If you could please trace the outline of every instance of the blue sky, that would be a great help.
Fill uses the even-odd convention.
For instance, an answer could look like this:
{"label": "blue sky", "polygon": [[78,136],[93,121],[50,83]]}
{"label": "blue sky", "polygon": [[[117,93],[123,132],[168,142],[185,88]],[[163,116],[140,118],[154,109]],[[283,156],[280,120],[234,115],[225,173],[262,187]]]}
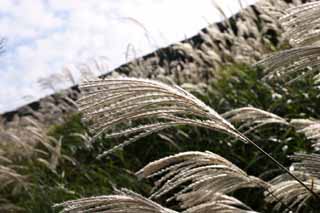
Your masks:
{"label": "blue sky", "polygon": [[[79,64],[88,63],[96,59],[102,59],[105,66],[104,72],[111,70],[133,58],[149,53],[160,47],[168,45],[194,35],[202,28],[211,23],[221,20],[221,16],[214,7],[211,0],[109,0],[105,1],[99,0],[89,0],[85,1],[73,0],[0,0],[0,36],[7,37],[6,52],[0,58],[0,112],[12,110],[22,105],[51,93],[51,89],[44,89],[39,85],[38,80],[56,73],[60,73],[64,69],[69,69],[77,80],[80,74],[76,68]],[[239,10],[239,0],[214,0],[223,8],[226,13],[231,14]],[[244,6],[255,2],[255,0],[241,0]],[[61,83],[58,87],[66,87],[68,82]]]}

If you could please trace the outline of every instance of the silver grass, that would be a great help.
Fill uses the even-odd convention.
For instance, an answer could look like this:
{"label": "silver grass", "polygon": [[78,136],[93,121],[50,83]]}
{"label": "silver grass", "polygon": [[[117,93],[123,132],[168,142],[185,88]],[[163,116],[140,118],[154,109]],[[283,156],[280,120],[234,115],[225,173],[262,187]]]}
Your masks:
{"label": "silver grass", "polygon": [[253,107],[244,107],[232,110],[231,110],[221,115],[232,124],[237,124],[239,125],[238,130],[240,131],[244,129],[246,129],[246,131],[242,134],[246,134],[266,125],[271,124],[289,125],[289,124],[285,119],[278,116],[272,113]]}
{"label": "silver grass", "polygon": [[12,155],[14,156],[16,154],[11,154],[11,152],[17,152],[17,151],[21,152],[21,155],[31,155],[29,154],[33,152],[33,145],[30,144],[23,140],[22,139],[19,134],[19,136],[18,136],[15,131],[5,130],[7,131],[1,131],[0,133],[1,141],[2,145],[1,143],[2,148],[7,152],[5,153],[8,157],[8,155]]}
{"label": "silver grass", "polygon": [[43,127],[40,123],[29,117],[25,117],[12,126],[9,126],[3,129],[0,129],[1,147],[3,151],[1,155],[12,160],[16,158],[17,156],[26,158],[30,157],[35,153],[39,151],[35,146],[39,143],[38,136],[40,133],[45,131]]}
{"label": "silver grass", "polygon": [[[98,156],[100,158],[114,151],[138,140],[143,137],[160,131],[164,129],[180,125],[188,125],[202,127],[221,132],[251,144],[265,155],[284,171],[308,190],[316,197],[319,197],[285,167],[259,146],[239,132],[236,128],[216,112],[194,96],[180,87],[176,86],[170,86],[157,81],[144,79],[132,78],[124,78],[111,78],[87,82],[80,85],[83,95],[78,101],[79,108],[83,115],[84,119],[91,122],[91,129],[97,134],[92,138],[94,140],[105,132],[105,137],[116,137],[131,136],[128,140]],[[132,125],[138,121],[144,123],[139,126],[131,128],[126,125]]]}
{"label": "silver grass", "polygon": [[320,122],[319,120],[301,119],[292,119],[290,123],[298,132],[303,133],[306,137],[308,139],[312,141],[312,146],[317,150],[319,150],[320,148]]}
{"label": "silver grass", "polygon": [[[258,187],[267,188],[268,184],[258,178],[248,175],[242,170],[224,158],[216,154],[206,151],[208,152],[184,152],[155,161],[150,163],[138,172],[137,173],[138,177],[148,178],[155,177],[158,179],[155,183],[152,193],[151,198],[158,198],[174,190],[178,190],[168,201],[175,199],[187,201],[181,205],[186,206],[192,206],[206,201],[210,201],[211,197],[216,193],[230,193],[239,189],[244,188]],[[180,189],[180,187],[187,183],[187,187]]]}
{"label": "silver grass", "polygon": [[319,61],[320,55],[320,46],[306,46],[304,47],[299,47],[290,49],[278,52],[256,63],[255,66],[260,66],[264,68],[265,73],[264,80],[273,80],[282,79],[290,83],[295,81],[303,77],[303,76],[311,74],[315,76],[315,80],[317,80],[317,75],[316,75],[319,71],[320,59]]}
{"label": "silver grass", "polygon": [[[130,136],[128,140],[110,151],[103,154],[107,154],[150,134],[158,132],[164,129],[180,125],[189,125],[203,127],[223,132],[245,141],[246,139],[241,136],[231,124],[224,119],[216,112],[191,94],[180,87],[176,86],[169,86],[160,82],[150,80],[133,78],[109,78],[111,79],[99,80],[85,83],[80,86],[84,95],[78,102],[80,110],[84,114],[84,119],[92,122],[91,128],[96,134],[94,139],[104,133],[107,138]],[[137,121],[143,121],[146,123],[129,128],[124,124],[132,124]],[[118,126],[117,131],[113,131],[115,126]]]}
{"label": "silver grass", "polygon": [[8,158],[2,155],[0,155],[0,161],[1,165],[3,163],[9,163],[9,164],[13,162]]}
{"label": "silver grass", "polygon": [[[266,18],[267,20],[271,19],[271,17],[276,19],[278,20],[287,13],[284,12],[286,11],[282,9],[284,8],[280,6],[280,8],[278,5],[276,6],[270,3],[272,2],[268,1],[262,1],[260,2],[259,2],[261,6],[260,7],[263,12],[261,15],[262,18]],[[287,5],[284,6],[287,7]]]}
{"label": "silver grass", "polygon": [[0,212],[9,213],[14,212],[18,213],[19,212],[25,212],[25,209],[22,208],[15,205],[11,203],[7,199],[1,198],[0,199]]}
{"label": "silver grass", "polygon": [[4,190],[7,187],[12,187],[11,189],[11,193],[14,195],[21,191],[21,190],[28,189],[26,188],[32,184],[29,181],[27,176],[19,174],[15,169],[8,166],[6,166],[0,165],[0,180],[1,184],[0,186],[0,190]]}
{"label": "silver grass", "polygon": [[9,164],[13,163],[11,162],[13,161],[6,156],[5,155],[5,151],[4,150],[0,148],[0,165]]}
{"label": "silver grass", "polygon": [[45,147],[45,151],[41,152],[47,156],[43,157],[40,157],[36,160],[45,166],[51,171],[55,174],[57,172],[57,168],[60,162],[64,160],[64,161],[68,161],[74,165],[76,164],[76,161],[72,158],[65,154],[63,154],[61,149],[62,147],[62,137],[58,140],[52,137],[47,137],[49,138],[45,141],[41,141],[43,142],[41,144]]}
{"label": "silver grass", "polygon": [[118,192],[114,195],[100,196],[85,198],[80,199],[76,200],[67,201],[63,203],[54,205],[54,207],[63,207],[62,213],[66,212],[73,213],[77,212],[96,213],[102,212],[105,213],[167,213],[176,213],[176,211],[171,210],[160,205],[138,194],[128,190],[124,189]]}
{"label": "silver grass", "polygon": [[47,132],[36,123],[29,122],[32,126],[29,125],[22,128],[18,130],[12,131],[10,129],[6,131],[0,132],[0,136],[2,137],[2,141],[0,152],[0,163],[3,162],[10,164],[14,164],[16,158],[19,157],[21,161],[21,159],[35,159],[56,174],[56,169],[61,161],[68,161],[75,164],[75,160],[63,153],[61,148],[63,139],[61,137],[59,140],[47,135]]}
{"label": "silver grass", "polygon": [[318,154],[311,154],[295,153],[294,155],[290,156],[291,159],[300,162],[296,162],[292,164],[292,169],[293,167],[295,171],[298,171],[306,173],[319,179],[320,179],[320,155]]}
{"label": "silver grass", "polygon": [[[29,127],[31,126],[25,128],[28,130],[29,137],[33,138],[34,143],[38,145],[42,145],[44,148],[40,149],[33,147],[32,152],[33,150],[33,156],[37,156],[37,161],[44,165],[45,166],[54,173],[56,173],[56,170],[58,166],[61,161],[68,161],[74,164],[76,163],[74,159],[67,155],[62,153],[62,145],[63,139],[62,137],[58,139],[55,138],[47,135],[47,134],[43,129],[36,127]],[[23,141],[23,139],[20,140]]]}
{"label": "silver grass", "polygon": [[[269,183],[273,185],[269,188],[269,192],[266,192],[266,196],[265,201],[271,203],[276,203],[274,206],[274,210],[279,211],[284,205],[288,208],[282,212],[287,212],[291,209],[295,208],[297,213],[305,206],[308,200],[312,199],[312,195],[301,185],[296,182],[291,180],[287,174],[285,174],[277,177]],[[309,176],[307,176],[301,173],[295,172],[295,175],[299,177],[302,181],[303,180],[305,185],[312,189],[314,193],[320,194],[320,180]],[[277,199],[281,199],[280,203]],[[272,192],[272,197],[271,195]]]}
{"label": "silver grass", "polygon": [[320,37],[320,1],[316,1],[297,6],[286,10],[284,15],[279,19],[280,24],[284,29],[284,37],[288,39],[291,45],[295,46],[299,46],[312,45],[318,43],[319,45]]}
{"label": "silver grass", "polygon": [[[61,212],[70,212],[68,213],[76,212],[97,213],[101,212],[108,213],[119,213],[117,212],[128,213],[177,213],[176,211],[166,208],[156,203],[151,200],[131,191],[125,189],[119,190],[115,195],[101,196],[85,198],[80,199],[76,200],[67,201],[63,203],[54,205],[55,209],[61,207],[63,208]],[[251,208],[244,204],[240,201],[232,197],[218,193],[215,193],[211,199],[211,200],[205,203],[188,208],[182,213],[205,213],[209,212],[224,213],[254,213]]]}
{"label": "silver grass", "polygon": [[218,193],[215,193],[211,198],[211,200],[202,204],[191,207],[183,212],[184,213],[206,213],[210,212],[219,213],[253,213],[256,211],[252,211],[251,208],[241,202],[233,197]]}

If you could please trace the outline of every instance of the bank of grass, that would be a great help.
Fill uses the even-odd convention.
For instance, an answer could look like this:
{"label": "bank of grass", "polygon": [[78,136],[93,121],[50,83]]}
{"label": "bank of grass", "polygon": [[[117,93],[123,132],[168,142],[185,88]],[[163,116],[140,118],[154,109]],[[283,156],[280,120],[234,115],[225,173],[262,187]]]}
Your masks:
{"label": "bank of grass", "polygon": [[[47,134],[57,139],[62,139],[61,153],[73,159],[73,161],[60,159],[54,172],[38,161],[36,157],[19,163],[16,167],[24,167],[18,171],[28,177],[29,186],[14,193],[10,185],[0,191],[2,197],[19,207],[25,212],[55,212],[59,209],[52,209],[52,204],[76,198],[109,194],[116,188],[127,188],[144,195],[148,195],[152,185],[149,181],[137,180],[134,173],[151,161],[179,152],[195,150],[202,151],[208,150],[223,156],[244,170],[251,175],[262,175],[268,179],[281,173],[266,157],[252,147],[218,133],[213,133],[205,129],[186,127],[180,127],[162,132],[143,139],[106,158],[99,160],[95,157],[120,142],[120,140],[100,139],[93,144],[89,144],[78,135],[88,134],[87,126],[81,120],[81,114],[72,114],[63,125],[52,126]],[[276,83],[271,86],[260,80],[262,75],[262,70],[243,65],[229,65],[215,73],[215,79],[211,80],[209,85],[200,87],[198,92],[193,93],[203,101],[221,113],[240,107],[251,106],[269,111],[288,119],[302,117],[306,115],[315,116],[319,114],[320,101],[318,97],[318,91],[312,83],[311,79],[303,81],[284,87]],[[302,134],[298,134],[292,127],[268,125],[257,131],[250,133],[249,137],[287,167],[291,163],[287,156],[298,151],[307,152],[311,150],[311,145]],[[248,190],[237,191],[234,195],[257,211],[266,211],[269,207],[263,203],[262,191]],[[40,145],[37,149],[47,150]],[[227,144],[232,142],[232,146]]]}

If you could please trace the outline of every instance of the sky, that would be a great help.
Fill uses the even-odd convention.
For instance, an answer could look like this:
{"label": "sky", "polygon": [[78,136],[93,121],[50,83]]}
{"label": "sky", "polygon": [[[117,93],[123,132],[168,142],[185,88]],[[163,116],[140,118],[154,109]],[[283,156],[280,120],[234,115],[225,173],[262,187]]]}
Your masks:
{"label": "sky", "polygon": [[[84,64],[92,64],[97,61],[102,64],[101,69],[96,71],[96,74],[105,73],[135,58],[194,35],[209,24],[224,19],[214,6],[211,0],[88,0],[84,1],[74,0],[0,0],[0,37],[6,37],[5,53],[0,56],[0,112],[10,111],[29,102],[36,100],[55,91],[49,87],[45,88],[39,83],[39,79],[47,78],[54,80],[52,76],[65,70],[69,70],[74,77],[75,81],[79,80],[79,68]],[[240,8],[239,0],[215,0],[228,15],[236,13]],[[70,86],[71,82],[59,82],[55,89]],[[257,0],[241,0],[243,7],[253,3]]]}

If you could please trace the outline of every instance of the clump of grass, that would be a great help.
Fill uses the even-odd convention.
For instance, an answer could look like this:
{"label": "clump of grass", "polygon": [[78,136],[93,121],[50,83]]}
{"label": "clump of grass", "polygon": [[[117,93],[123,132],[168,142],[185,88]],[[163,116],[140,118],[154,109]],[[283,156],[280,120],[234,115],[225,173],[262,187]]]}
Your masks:
{"label": "clump of grass", "polygon": [[[263,28],[268,24],[253,23],[239,15],[228,24],[220,25],[221,29],[213,28],[208,29],[218,33],[217,38],[202,32],[203,44],[196,48],[187,44],[181,44],[174,47],[174,53],[182,54],[190,64],[177,59],[156,70],[160,73],[150,74],[147,70],[159,63],[150,60],[144,70],[137,71],[136,75],[155,77],[168,81],[166,73],[171,72],[171,80],[182,84],[187,78],[193,83],[206,79],[202,84],[177,86],[139,78],[114,78],[90,81],[82,85],[84,97],[79,100],[82,115],[71,116],[65,124],[51,127],[49,133],[29,127],[26,135],[10,134],[5,136],[29,155],[19,155],[15,152],[8,152],[5,146],[0,149],[1,177],[8,181],[5,187],[0,189],[0,207],[21,208],[31,212],[55,212],[61,209],[66,212],[106,212],[123,211],[140,212],[144,211],[165,212],[234,212],[275,211],[284,212],[289,211],[316,212],[319,190],[319,157],[317,153],[318,128],[316,124],[319,112],[318,89],[315,85],[314,76],[304,75],[306,65],[312,60],[312,74],[317,72],[317,47],[301,47],[275,55],[259,63],[273,69],[252,68],[243,64],[224,65],[225,61],[250,63],[261,56],[261,45],[250,47],[251,37],[257,37],[264,41],[270,35],[270,50],[275,49],[278,41],[272,32]],[[265,73],[280,73],[281,81],[265,81]],[[270,161],[269,152],[289,174],[284,174]],[[262,31],[250,33],[252,24],[259,24]],[[138,180],[134,171],[138,171],[138,177],[148,177],[148,180]],[[282,84],[293,77],[293,84]],[[15,190],[21,181],[26,186]],[[290,62],[296,59],[301,59],[297,65]],[[27,134],[31,143],[24,143]],[[224,49],[221,55],[216,54],[220,48]],[[289,73],[285,71],[287,67],[294,69]],[[55,203],[60,203],[53,209],[49,208]],[[192,94],[181,88],[192,89]],[[239,53],[236,58],[230,57],[235,53]],[[123,187],[131,190],[116,190]],[[259,15],[257,19],[268,19]],[[239,24],[235,19],[243,19]],[[225,33],[219,31],[225,27]],[[292,175],[300,181],[293,180]]]}
{"label": "clump of grass", "polygon": [[137,173],[138,176],[148,178],[156,177],[158,180],[152,191],[151,197],[156,199],[164,195],[169,193],[180,186],[189,183],[188,186],[175,193],[172,197],[168,198],[167,201],[174,199],[183,200],[182,206],[192,207],[192,206],[209,201],[214,194],[218,193],[225,194],[230,193],[242,188],[258,187],[267,188],[268,184],[258,178],[246,174],[246,173],[236,166],[222,157],[213,153],[206,151],[208,152],[184,152],[155,161],[149,164],[139,171]]}
{"label": "clump of grass", "polygon": [[[166,201],[170,201],[174,198],[183,202],[182,208],[202,209],[196,205],[208,205],[215,193],[230,193],[244,187],[252,187],[262,186],[265,191],[265,203],[275,203],[273,209],[279,211],[299,211],[304,208],[310,210],[309,199],[319,200],[318,178],[309,170],[317,166],[318,155],[302,155],[296,154],[291,158],[303,161],[292,165],[300,171],[291,171],[270,155],[257,144],[247,137],[226,120],[243,122],[242,127],[249,128],[253,125],[252,131],[261,126],[272,123],[283,124],[290,130],[295,121],[291,122],[279,116],[261,109],[246,107],[227,112],[222,116],[189,93],[177,86],[168,86],[155,81],[133,78],[112,78],[103,80],[85,83],[83,87],[85,94],[84,98],[80,99],[80,108],[84,114],[85,120],[93,122],[93,131],[97,133],[95,137],[105,134],[107,138],[127,136],[132,138],[99,156],[108,155],[115,150],[130,144],[143,137],[173,126],[188,125],[207,128],[213,130],[222,132],[252,145],[264,154],[270,160],[277,164],[285,174],[281,174],[268,182],[248,175],[233,164],[218,155],[211,153],[189,152],[167,157],[151,163],[137,173],[146,177],[161,177],[156,183],[151,199],[158,199],[170,191],[174,194]],[[299,73],[309,64],[312,69],[317,68],[317,62],[318,52],[317,47],[300,47],[295,49],[282,52],[258,63],[258,65],[267,66],[271,71],[263,70],[269,74],[261,80],[278,75],[288,67],[291,73],[298,73],[293,80],[301,79],[304,73]],[[285,91],[280,87],[274,89],[266,83],[262,83],[261,87],[269,91],[271,101],[275,99],[275,95],[282,97],[289,94],[279,94],[279,90]],[[317,3],[311,3],[307,5],[286,11],[289,15],[280,20],[285,20],[289,17],[294,18],[311,5],[317,5]],[[311,126],[311,130],[304,128],[304,132],[314,139],[317,134]],[[313,9],[307,13],[316,24],[318,18]],[[315,34],[308,34],[313,42],[316,37]],[[141,126],[128,127],[127,122],[132,126],[142,122]],[[291,62],[296,59],[301,60],[295,64]],[[304,38],[304,42],[309,42],[310,38]],[[235,80],[243,81],[239,77]],[[175,188],[178,192],[172,192]],[[217,207],[215,200],[213,205]],[[236,34],[236,29],[232,32]],[[297,43],[301,42],[293,39]]]}

